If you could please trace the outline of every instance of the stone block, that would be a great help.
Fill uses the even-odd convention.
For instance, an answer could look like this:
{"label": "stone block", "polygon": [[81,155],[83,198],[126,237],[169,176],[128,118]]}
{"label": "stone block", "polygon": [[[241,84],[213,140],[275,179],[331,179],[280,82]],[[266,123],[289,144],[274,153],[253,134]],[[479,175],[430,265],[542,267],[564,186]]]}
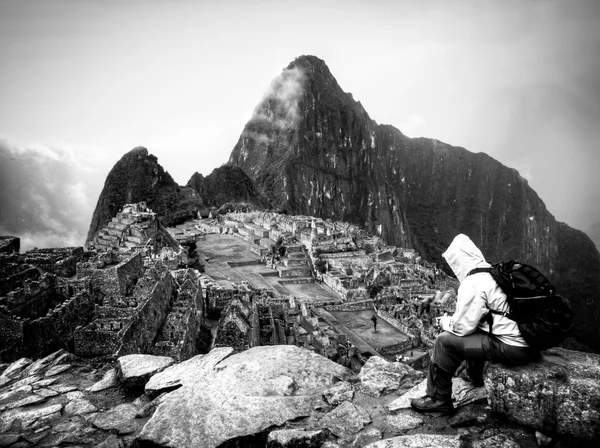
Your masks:
{"label": "stone block", "polygon": [[554,348],[544,352],[540,361],[517,367],[509,367],[499,364],[492,364],[486,374],[485,385],[492,410],[504,414],[510,419],[524,425],[532,427],[546,434],[555,433],[590,440],[600,438],[600,355],[596,354],[573,351],[560,348]]}
{"label": "stone block", "polygon": [[132,388],[144,386],[151,376],[164,370],[175,362],[172,358],[168,357],[142,354],[133,354],[120,357],[117,361],[117,370],[119,378],[125,388]]}

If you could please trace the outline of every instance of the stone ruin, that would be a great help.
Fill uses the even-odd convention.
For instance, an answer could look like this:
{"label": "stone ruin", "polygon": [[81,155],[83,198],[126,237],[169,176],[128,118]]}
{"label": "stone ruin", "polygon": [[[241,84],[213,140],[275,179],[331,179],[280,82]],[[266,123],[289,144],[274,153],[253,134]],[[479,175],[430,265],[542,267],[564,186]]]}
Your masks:
{"label": "stone ruin", "polygon": [[196,355],[199,349],[197,336],[203,322],[205,311],[199,273],[192,269],[178,269],[184,256],[182,249],[159,222],[157,216],[142,203],[127,205],[97,237],[94,251],[84,251],[82,247],[72,248],[34,249],[23,254],[18,254],[18,238],[2,237],[4,244],[0,253],[0,362],[10,361],[24,356],[39,357],[63,348],[82,358],[107,358],[133,353],[152,353],[170,356],[178,361]]}
{"label": "stone ruin", "polygon": [[[110,251],[114,249],[124,253],[140,253],[148,257],[160,255],[167,262],[181,262],[184,255],[178,243],[162,225],[159,220],[157,214],[147,207],[145,202],[123,205],[121,212],[117,213],[107,225],[98,232],[89,248],[99,251]],[[164,249],[171,249],[165,252]]]}

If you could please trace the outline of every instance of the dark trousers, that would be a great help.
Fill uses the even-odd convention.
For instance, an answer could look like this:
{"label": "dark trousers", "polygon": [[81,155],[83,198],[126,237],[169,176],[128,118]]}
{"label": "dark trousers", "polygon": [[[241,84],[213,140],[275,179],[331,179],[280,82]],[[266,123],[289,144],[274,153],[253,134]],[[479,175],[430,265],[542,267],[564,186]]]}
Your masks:
{"label": "dark trousers", "polygon": [[498,362],[508,365],[522,365],[539,358],[539,352],[526,347],[518,347],[505,344],[490,334],[483,332],[477,332],[467,336],[457,336],[449,332],[444,331],[437,337],[428,373],[427,394],[436,400],[451,401],[452,377],[463,361],[467,361],[467,372],[472,379],[481,378],[485,360]]}

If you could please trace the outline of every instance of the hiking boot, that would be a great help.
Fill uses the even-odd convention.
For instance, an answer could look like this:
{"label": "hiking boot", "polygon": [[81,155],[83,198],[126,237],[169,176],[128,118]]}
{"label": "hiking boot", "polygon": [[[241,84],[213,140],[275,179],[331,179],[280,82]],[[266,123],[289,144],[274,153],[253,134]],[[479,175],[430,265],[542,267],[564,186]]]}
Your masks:
{"label": "hiking boot", "polygon": [[424,413],[440,413],[449,414],[454,412],[454,408],[451,400],[436,400],[432,397],[427,395],[420,398],[416,398],[411,400],[411,404],[412,408],[419,412]]}

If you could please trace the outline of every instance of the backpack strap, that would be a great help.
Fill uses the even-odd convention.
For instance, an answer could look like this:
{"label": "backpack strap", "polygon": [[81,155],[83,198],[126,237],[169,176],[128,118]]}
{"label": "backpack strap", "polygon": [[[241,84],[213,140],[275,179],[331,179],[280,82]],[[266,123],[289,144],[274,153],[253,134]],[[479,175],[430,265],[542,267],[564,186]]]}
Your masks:
{"label": "backpack strap", "polygon": [[[497,310],[490,308],[486,301],[486,306],[488,310],[488,314],[481,320],[484,321],[488,324],[489,328],[489,334],[493,336],[492,328],[493,324],[493,318],[492,314],[500,315],[506,317],[511,318],[510,313],[505,312],[501,312]],[[474,268],[466,275],[469,276],[478,273],[491,273],[493,267],[482,267],[478,268]]]}
{"label": "backpack strap", "polygon": [[475,268],[468,272],[467,276],[473,275],[474,274],[484,272],[490,273],[492,268],[491,267],[487,267],[483,268],[479,267],[481,268]]}

